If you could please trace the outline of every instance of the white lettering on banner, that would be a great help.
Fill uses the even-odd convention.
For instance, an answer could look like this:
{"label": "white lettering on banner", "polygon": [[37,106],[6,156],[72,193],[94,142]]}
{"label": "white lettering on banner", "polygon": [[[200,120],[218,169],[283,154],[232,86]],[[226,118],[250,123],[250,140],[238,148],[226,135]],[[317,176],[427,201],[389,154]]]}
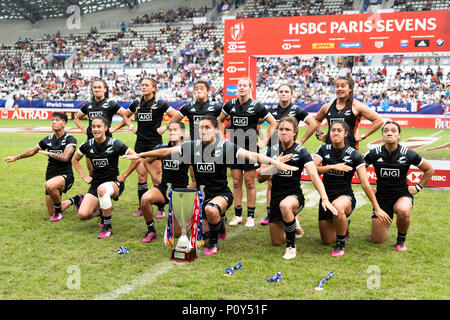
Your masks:
{"label": "white lettering on banner", "polygon": [[445,176],[432,176],[432,181],[442,182],[446,182],[447,181],[447,177]]}
{"label": "white lettering on banner", "polygon": [[435,128],[438,129],[443,129],[448,127],[447,123],[446,125],[446,120],[444,119],[435,119]]}
{"label": "white lettering on banner", "polygon": [[49,119],[49,113],[51,112],[45,111],[31,111],[21,110],[17,110],[13,112],[12,119],[20,119],[39,120],[45,120]]}
{"label": "white lettering on banner", "polygon": [[289,29],[289,35],[323,34],[330,33],[359,33],[382,32],[406,32],[429,31],[435,30],[437,27],[435,16],[430,18],[400,19],[371,19],[355,21],[356,20],[346,21],[331,21],[329,25],[325,22],[316,23],[312,22],[306,23],[290,23],[288,27]]}

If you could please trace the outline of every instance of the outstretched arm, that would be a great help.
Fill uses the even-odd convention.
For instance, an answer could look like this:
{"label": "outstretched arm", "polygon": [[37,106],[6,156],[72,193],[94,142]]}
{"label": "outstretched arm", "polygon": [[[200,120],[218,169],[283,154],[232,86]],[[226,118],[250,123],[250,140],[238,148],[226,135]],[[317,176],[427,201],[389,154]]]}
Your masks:
{"label": "outstretched arm", "polygon": [[24,152],[16,156],[9,156],[3,160],[7,163],[14,162],[23,158],[26,158],[34,156],[39,151],[39,147],[37,146],[34,147],[29,149]]}

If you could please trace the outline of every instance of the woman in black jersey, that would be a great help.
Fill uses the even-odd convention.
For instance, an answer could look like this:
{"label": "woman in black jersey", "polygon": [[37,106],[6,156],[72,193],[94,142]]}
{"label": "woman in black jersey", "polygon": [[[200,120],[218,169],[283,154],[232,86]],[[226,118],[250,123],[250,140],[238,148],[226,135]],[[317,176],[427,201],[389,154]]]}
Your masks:
{"label": "woman in black jersey", "polygon": [[[167,125],[161,127],[161,125],[165,112],[172,118],[180,114],[165,101],[156,99],[157,83],[154,79],[145,77],[141,81],[141,98],[133,101],[126,112],[129,118],[134,112],[138,125],[137,127],[132,126],[131,131],[137,135],[135,146],[135,151],[138,153],[152,150],[158,145],[162,143],[162,135],[167,129]],[[144,163],[140,163],[136,170],[138,175],[138,200],[140,205],[142,195],[149,190],[147,184],[148,173],[143,164]],[[160,184],[161,180],[161,161],[157,160],[152,163],[149,168],[149,172],[154,186]],[[159,205],[156,218],[164,218],[164,205]],[[113,132],[125,125],[126,118],[121,123],[110,130]],[[138,217],[142,215],[141,207],[132,215]]]}
{"label": "woman in black jersey", "polygon": [[339,257],[344,255],[345,247],[345,240],[348,229],[348,219],[356,205],[356,200],[352,190],[351,183],[355,171],[356,171],[362,187],[374,207],[374,213],[382,222],[387,224],[391,222],[390,217],[381,209],[369,184],[364,160],[360,153],[353,148],[345,144],[345,137],[348,135],[349,129],[345,122],[338,120],[331,125],[330,132],[331,144],[326,144],[321,146],[315,155],[314,161],[319,174],[323,174],[323,181],[329,200],[337,210],[338,214],[323,210],[323,208],[319,203],[319,228],[322,241],[325,244],[332,244],[336,239],[336,245],[330,256]]}
{"label": "woman in black jersey", "polygon": [[[320,140],[328,144],[331,144],[330,133],[330,129],[327,134],[320,131],[323,119],[327,119],[329,129],[333,122],[339,120],[344,121],[349,128],[348,136],[346,138],[346,144],[354,149],[359,150],[358,142],[366,138],[377,130],[382,126],[383,122],[380,116],[374,111],[365,105],[353,98],[354,92],[354,82],[351,77],[341,76],[334,81],[336,98],[333,102],[324,104],[315,117],[318,127],[318,131],[315,136]],[[364,117],[373,123],[371,125],[364,133],[359,134],[359,124],[362,117]]]}
{"label": "woman in black jersey", "polygon": [[52,134],[44,138],[35,146],[16,156],[9,156],[4,161],[8,163],[33,156],[38,153],[48,156],[48,163],[46,173],[45,191],[46,197],[46,203],[51,222],[57,222],[63,219],[63,211],[67,209],[71,205],[75,204],[78,210],[83,199],[83,194],[79,194],[68,200],[61,202],[62,198],[62,193],[65,193],[73,186],[74,178],[71,161],[73,155],[76,149],[77,141],[73,136],[65,132],[65,127],[67,123],[68,119],[66,114],[62,112],[53,112],[51,122]]}
{"label": "woman in black jersey", "polygon": [[[407,249],[405,244],[406,236],[410,223],[410,217],[414,201],[413,195],[420,191],[426,185],[433,175],[434,170],[430,163],[424,159],[414,151],[400,145],[401,129],[399,123],[392,121],[387,121],[382,128],[382,134],[384,145],[373,148],[366,154],[364,158],[366,165],[374,165],[377,181],[376,198],[382,209],[388,213],[392,220],[395,212],[397,216],[396,222],[398,231],[397,241],[395,250],[401,252]],[[390,224],[385,224],[380,221],[373,214],[371,237],[372,242],[377,243],[383,243],[386,239],[389,230]],[[418,167],[424,173],[417,185],[408,187],[407,178],[408,171],[411,165]]]}
{"label": "woman in black jersey", "polygon": [[285,117],[280,120],[278,127],[278,132],[279,144],[270,146],[266,154],[267,156],[275,159],[284,157],[290,160],[285,163],[299,168],[297,171],[274,171],[272,166],[262,165],[258,178],[258,182],[262,182],[271,177],[272,183],[269,222],[269,229],[273,245],[280,246],[286,238],[286,251],[283,257],[286,260],[295,258],[297,252],[295,244],[295,240],[297,231],[296,225],[299,224],[297,214],[303,209],[305,200],[300,185],[301,176],[303,168],[306,168],[308,174],[321,197],[323,210],[330,210],[336,214],[338,212],[329,201],[323,184],[319,177],[316,167],[310,154],[305,148],[295,142],[296,137],[298,133],[298,121],[293,117]]}
{"label": "woman in black jersey", "polygon": [[199,123],[199,127],[201,140],[193,140],[185,142],[178,146],[149,151],[141,155],[148,157],[152,157],[169,158],[183,162],[185,164],[193,165],[196,187],[204,186],[203,217],[207,219],[209,230],[209,237],[208,248],[203,252],[207,255],[217,254],[219,234],[225,229],[223,217],[228,208],[232,205],[233,199],[233,195],[228,187],[227,176],[227,167],[235,163],[237,158],[274,165],[281,170],[290,170],[295,171],[299,168],[285,164],[278,160],[256,153],[248,151],[220,138],[217,119],[207,114]]}
{"label": "woman in black jersey", "polygon": [[[190,166],[175,160],[164,158],[162,160],[162,178],[161,183],[148,191],[142,196],[141,203],[141,207],[147,226],[148,230],[142,241],[148,243],[157,238],[156,232],[153,219],[154,215],[152,206],[160,204],[168,204],[167,192],[168,190],[168,183],[170,183],[173,188],[195,188],[195,181],[194,179],[193,184],[188,186],[189,182],[188,171]],[[173,121],[169,123],[168,136],[169,142],[160,144],[152,150],[156,150],[173,147],[177,146],[181,144],[185,135],[185,125],[181,122]],[[137,155],[127,156],[128,159],[139,159],[145,157],[144,162],[143,163],[148,171],[151,163],[157,159],[157,157],[146,157],[146,151]]]}
{"label": "woman in black jersey", "polygon": [[[275,119],[261,103],[251,98],[252,83],[250,79],[245,77],[238,80],[238,85],[237,98],[227,101],[224,105],[218,119],[220,132],[225,134],[224,122],[229,116],[230,120],[230,141],[245,149],[258,152],[258,148],[264,147],[268,141],[277,124]],[[256,202],[256,189],[255,185],[256,171],[258,164],[247,162],[232,164],[230,168],[233,184],[233,194],[235,201],[235,215],[229,223],[230,226],[234,226],[243,222],[242,215],[242,198],[243,194],[242,187],[244,181],[247,192],[247,210],[248,216],[245,227],[254,227],[254,217]],[[270,123],[266,138],[257,141],[257,127],[261,119]]]}
{"label": "woman in black jersey", "polygon": [[[87,220],[98,216],[96,209],[100,206],[103,222],[102,230],[98,237],[100,239],[109,238],[112,233],[111,219],[112,209],[112,203],[111,199],[117,200],[123,191],[125,186],[124,182],[126,178],[138,165],[138,161],[133,161],[128,169],[121,175],[119,175],[118,160],[120,156],[128,154],[128,155],[136,153],[120,141],[106,135],[110,125],[110,122],[102,116],[96,116],[92,122],[92,132],[95,137],[83,143],[75,154],[72,160],[73,166],[83,179],[90,187],[81,204],[78,214],[80,220]],[[79,161],[84,156],[89,157],[93,165],[93,171],[92,176],[87,176],[84,171]]]}
{"label": "woman in black jersey", "polygon": [[[109,90],[106,81],[102,79],[95,79],[92,84],[92,98],[81,106],[75,117],[74,122],[79,129],[86,135],[88,140],[93,138],[92,129],[91,130],[92,121],[96,116],[101,115],[105,117],[110,123],[115,114],[121,115],[128,126],[131,126],[131,120],[126,117],[126,111],[117,101],[109,99]],[[86,160],[90,176],[92,174],[92,164],[87,157]],[[84,126],[82,120],[86,116],[88,116],[89,124],[87,128]],[[111,132],[107,131],[106,135],[111,136]]]}

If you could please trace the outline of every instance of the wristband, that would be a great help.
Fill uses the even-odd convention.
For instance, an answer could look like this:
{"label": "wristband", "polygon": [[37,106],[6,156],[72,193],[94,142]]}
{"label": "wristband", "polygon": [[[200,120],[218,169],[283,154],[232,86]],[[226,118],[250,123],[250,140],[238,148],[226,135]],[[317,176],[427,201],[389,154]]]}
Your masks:
{"label": "wristband", "polygon": [[360,136],[363,141],[366,137],[364,134],[361,134]]}
{"label": "wristband", "polygon": [[414,186],[417,192],[419,192],[423,189],[423,185],[422,187],[418,182],[418,184]]}
{"label": "wristband", "polygon": [[16,160],[20,160],[21,159],[20,155],[17,155],[16,158]]}
{"label": "wristband", "polygon": [[316,137],[316,138],[320,137],[318,136],[325,133],[322,131],[317,132],[315,133]]}
{"label": "wristband", "polygon": [[135,128],[134,127],[134,125],[132,123],[129,127],[129,129]]}

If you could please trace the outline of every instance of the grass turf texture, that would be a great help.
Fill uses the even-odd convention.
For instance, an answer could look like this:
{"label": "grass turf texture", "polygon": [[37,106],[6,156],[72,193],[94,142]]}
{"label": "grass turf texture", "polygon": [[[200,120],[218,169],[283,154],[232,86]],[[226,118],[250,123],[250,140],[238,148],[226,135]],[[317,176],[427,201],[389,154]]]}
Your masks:
{"label": "grass turf texture", "polygon": [[[170,249],[162,244],[166,219],[155,219],[158,239],[150,244],[139,242],[147,230],[143,218],[131,217],[137,208],[137,177],[134,172],[127,180],[125,190],[118,202],[113,202],[113,235],[110,239],[98,240],[97,220],[79,221],[74,207],[69,208],[60,223],[50,223],[44,200],[44,182],[47,156],[38,155],[9,164],[2,163],[0,169],[0,203],[2,218],[0,222],[0,242],[2,246],[2,258],[0,262],[0,299],[215,299],[269,300],[300,299],[449,299],[448,209],[450,205],[447,191],[435,190],[424,190],[416,196],[406,243],[409,250],[401,254],[394,250],[397,231],[394,223],[385,244],[374,245],[369,240],[372,207],[368,202],[354,211],[350,228],[351,237],[347,241],[345,257],[336,259],[329,256],[333,246],[325,246],[320,243],[317,221],[317,204],[304,209],[300,214],[305,237],[297,240],[298,257],[290,261],[283,261],[284,247],[271,247],[268,228],[258,224],[265,215],[264,191],[267,184],[256,184],[258,192],[255,229],[248,229],[241,225],[235,228],[227,227],[228,240],[219,243],[218,255],[209,257],[199,254],[199,259],[193,263],[177,264],[169,261]],[[0,158],[16,155],[37,144],[46,134],[22,134],[0,133]],[[0,126],[50,126],[50,121],[2,120]],[[63,199],[81,192],[85,193],[88,188],[75,171],[75,184]],[[425,129],[404,129],[403,139],[415,136],[428,136],[438,131]],[[450,159],[449,149],[421,153],[419,148],[418,152],[428,159]],[[115,137],[134,148],[135,136],[128,133],[116,133]],[[308,202],[314,203],[316,193],[311,184],[307,183],[302,185]],[[377,266],[380,271],[379,289],[369,289],[367,283],[377,284],[372,280],[375,274],[369,266]],[[324,284],[324,291],[318,292],[314,290],[320,280],[333,270],[335,276]],[[79,269],[80,289],[69,289],[75,274],[70,270],[74,266]],[[245,268],[228,277],[224,269],[234,266],[240,261]],[[441,145],[450,140],[448,129],[437,134],[443,138],[428,147]],[[311,152],[315,152],[320,144],[312,137],[304,146]],[[378,132],[361,143],[361,151],[365,153],[367,143],[382,136]],[[279,283],[265,282],[278,271],[283,275]],[[130,253],[123,255],[116,254],[120,246],[130,249]],[[120,159],[120,172],[124,171],[130,162]],[[80,145],[85,139],[85,135],[75,135]],[[352,186],[356,194],[362,192],[360,186]],[[233,217],[234,210],[227,211],[228,221]],[[244,201],[243,217],[245,221],[246,213]],[[67,127],[75,126],[71,120]],[[85,168],[85,160],[80,161]]]}

